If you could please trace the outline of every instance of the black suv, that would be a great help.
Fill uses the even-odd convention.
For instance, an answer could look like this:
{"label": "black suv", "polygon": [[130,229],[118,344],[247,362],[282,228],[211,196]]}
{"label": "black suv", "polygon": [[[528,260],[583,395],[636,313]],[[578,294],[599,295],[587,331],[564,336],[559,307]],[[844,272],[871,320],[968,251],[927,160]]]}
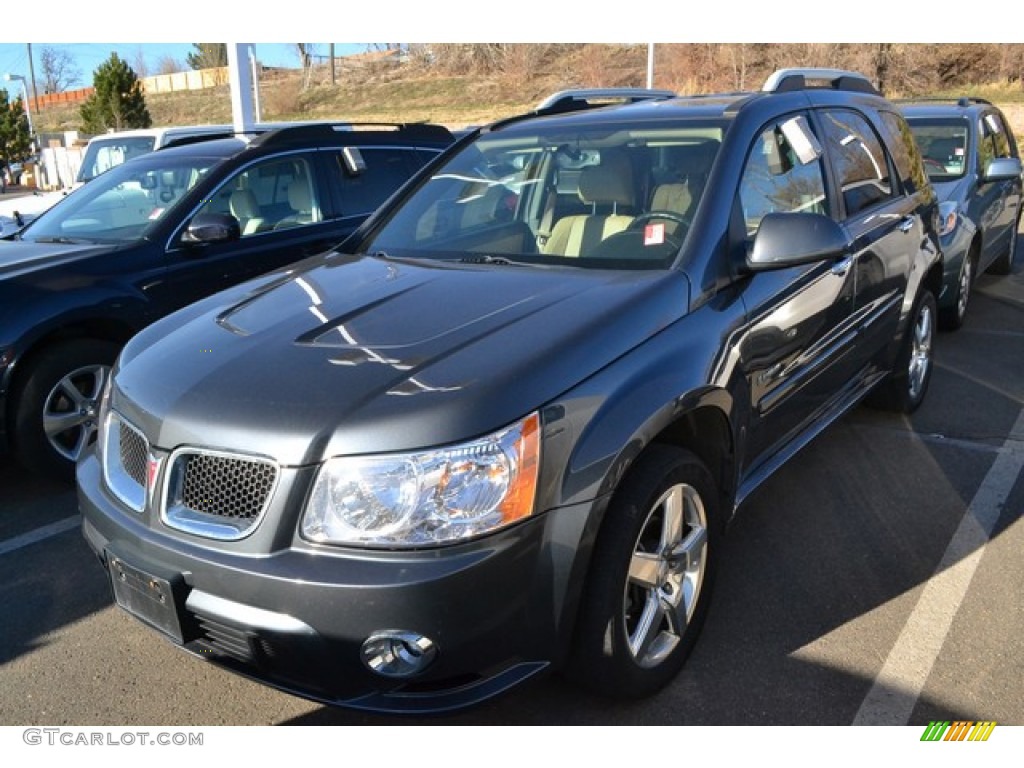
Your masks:
{"label": "black suv", "polygon": [[708,604],[726,523],[743,500],[777,468],[865,396],[905,412],[921,404],[930,380],[936,293],[942,278],[935,199],[903,116],[859,74],[830,70],[777,72],[759,93],[656,100],[595,109],[573,100],[481,129],[437,159],[336,252],[211,297],[145,330],[125,347],[103,401],[99,441],[77,468],[84,535],[109,572],[118,604],[198,656],[288,691],[340,705],[386,711],[442,711],[477,703],[545,670],[557,669],[609,696],[645,696],[670,682],[696,641]]}
{"label": "black suv", "polygon": [[0,240],[0,444],[8,440],[17,459],[33,470],[73,478],[74,463],[94,438],[97,402],[117,352],[130,336],[154,320],[221,289],[337,245],[407,179],[454,140],[449,132],[440,126],[416,125],[360,130],[313,123],[249,136],[188,141],[130,161],[100,176],[50,209],[14,236]]}
{"label": "black suv", "polygon": [[964,320],[975,275],[985,272],[1002,275],[1010,274],[1021,215],[1022,191],[1021,164],[1014,136],[999,108],[984,99],[964,97],[953,101],[920,101],[900,105],[922,152],[924,165],[939,200],[940,222],[940,244],[944,257],[945,279],[938,300],[941,324],[948,329],[960,328]]}

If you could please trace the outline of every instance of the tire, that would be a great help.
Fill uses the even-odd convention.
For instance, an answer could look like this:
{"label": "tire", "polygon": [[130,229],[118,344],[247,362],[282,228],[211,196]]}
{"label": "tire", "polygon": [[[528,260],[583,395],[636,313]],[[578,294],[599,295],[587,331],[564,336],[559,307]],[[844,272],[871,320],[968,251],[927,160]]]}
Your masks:
{"label": "tire", "polygon": [[48,348],[28,363],[28,372],[14,399],[13,442],[15,456],[25,468],[37,474],[73,483],[76,461],[95,440],[99,402],[119,347],[111,342],[87,339],[60,343]]}
{"label": "tire", "polygon": [[992,262],[987,271],[991,274],[996,275],[1009,275],[1012,269],[1018,236],[1018,231],[1020,224],[1019,218],[1012,230],[1010,243],[1005,253]]}
{"label": "tire", "polygon": [[934,333],[936,317],[936,303],[933,294],[928,290],[923,288],[913,307],[910,323],[905,334],[893,371],[879,386],[873,394],[869,402],[877,407],[906,414],[914,412],[924,401],[933,368]]}
{"label": "tire", "polygon": [[718,488],[710,472],[696,456],[680,448],[654,445],[638,460],[614,495],[595,544],[588,581],[584,591],[573,651],[566,670],[569,678],[604,696],[632,699],[650,695],[667,685],[678,673],[695,644],[708,608],[720,537]]}
{"label": "tire", "polygon": [[973,248],[963,259],[957,283],[957,291],[953,306],[944,308],[939,311],[939,323],[942,330],[957,330],[963,325],[973,286],[975,274],[975,252]]}

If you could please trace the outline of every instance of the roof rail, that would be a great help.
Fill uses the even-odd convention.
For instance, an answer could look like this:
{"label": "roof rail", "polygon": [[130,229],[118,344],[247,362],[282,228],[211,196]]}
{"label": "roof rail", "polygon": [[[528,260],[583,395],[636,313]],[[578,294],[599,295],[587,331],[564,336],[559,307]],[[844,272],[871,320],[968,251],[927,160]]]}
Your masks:
{"label": "roof rail", "polygon": [[672,90],[618,87],[608,88],[571,89],[557,92],[550,95],[539,103],[536,107],[536,111],[559,110],[575,108],[577,109],[609,102],[626,103],[632,103],[646,100],[672,98],[678,95]]}
{"label": "roof rail", "polygon": [[957,105],[963,107],[969,106],[972,104],[979,104],[992,105],[992,102],[986,99],[978,97],[971,97],[966,96],[958,98]]}
{"label": "roof rail", "polygon": [[258,135],[251,143],[255,146],[273,146],[279,144],[284,145],[297,142],[312,142],[317,140],[332,141],[341,133],[349,133],[362,128],[389,128],[415,139],[451,142],[455,139],[450,132],[442,126],[429,123],[354,123],[346,122],[337,124],[325,123],[303,124],[275,129]]}
{"label": "roof rail", "polygon": [[762,87],[762,91],[774,93],[802,90],[814,87],[807,85],[808,81],[824,82],[826,87],[836,90],[855,91],[879,95],[879,92],[867,77],[861,73],[845,70],[822,68],[787,68],[778,70],[769,76]]}
{"label": "roof rail", "polygon": [[218,139],[231,138],[240,135],[232,130],[227,130],[222,132],[201,134],[182,136],[171,140],[162,145],[158,150],[187,145]]}
{"label": "roof rail", "polygon": [[991,106],[994,103],[984,98],[963,96],[958,98],[952,97],[910,97],[897,99],[893,99],[893,103],[910,105],[917,104],[954,104],[959,107],[967,107],[973,104],[982,104]]}

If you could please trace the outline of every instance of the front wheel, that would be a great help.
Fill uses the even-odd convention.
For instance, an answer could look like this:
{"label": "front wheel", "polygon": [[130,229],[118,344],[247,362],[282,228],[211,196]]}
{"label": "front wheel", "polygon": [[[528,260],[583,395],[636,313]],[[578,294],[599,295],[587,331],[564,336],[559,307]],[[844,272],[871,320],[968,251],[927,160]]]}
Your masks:
{"label": "front wheel", "polygon": [[616,698],[636,698],[652,694],[671,682],[694,647],[708,606],[718,547],[718,493],[715,481],[705,465],[689,451],[669,446],[653,446],[639,459],[614,496],[597,540],[568,671],[573,679],[599,693]]}
{"label": "front wheel", "polygon": [[929,290],[923,288],[912,309],[910,325],[906,331],[894,369],[871,397],[871,403],[885,409],[909,414],[915,411],[923,401],[929,384],[933,366],[933,348],[936,313],[936,300]]}
{"label": "front wheel", "polygon": [[98,423],[99,402],[119,347],[113,343],[96,340],[77,340],[57,344],[45,350],[31,362],[28,374],[16,396],[13,434],[15,454],[22,465],[36,473],[69,482],[73,481],[76,461],[95,440]]}
{"label": "front wheel", "polygon": [[1018,220],[1011,231],[1010,242],[1006,251],[991,264],[988,270],[989,273],[995,275],[1007,275],[1011,273],[1014,259],[1020,221]]}
{"label": "front wheel", "polygon": [[964,321],[973,286],[974,274],[974,249],[969,253],[964,255],[958,276],[955,300],[953,305],[939,311],[940,326],[945,330],[956,330],[960,328]]}

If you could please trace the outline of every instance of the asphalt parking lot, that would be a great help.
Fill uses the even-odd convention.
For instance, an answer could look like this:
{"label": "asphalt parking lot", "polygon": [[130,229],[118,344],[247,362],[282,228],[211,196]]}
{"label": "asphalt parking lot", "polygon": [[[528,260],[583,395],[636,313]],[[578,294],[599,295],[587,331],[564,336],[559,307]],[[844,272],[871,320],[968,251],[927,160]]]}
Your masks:
{"label": "asphalt parking lot", "polygon": [[746,501],[730,530],[709,621],[695,652],[677,680],[657,697],[635,703],[613,703],[583,694],[555,677],[539,681],[471,712],[426,721],[380,717],[325,707],[259,686],[184,654],[113,606],[104,574],[81,537],[73,490],[23,474],[7,456],[0,456],[0,686],[0,725],[74,725],[460,724],[926,725],[930,720],[988,720],[1024,726],[1024,560],[1024,481],[1024,255],[1018,254],[1013,276],[979,278],[969,317],[960,332],[938,336],[932,386],[924,406],[909,419],[858,408],[822,436]]}

